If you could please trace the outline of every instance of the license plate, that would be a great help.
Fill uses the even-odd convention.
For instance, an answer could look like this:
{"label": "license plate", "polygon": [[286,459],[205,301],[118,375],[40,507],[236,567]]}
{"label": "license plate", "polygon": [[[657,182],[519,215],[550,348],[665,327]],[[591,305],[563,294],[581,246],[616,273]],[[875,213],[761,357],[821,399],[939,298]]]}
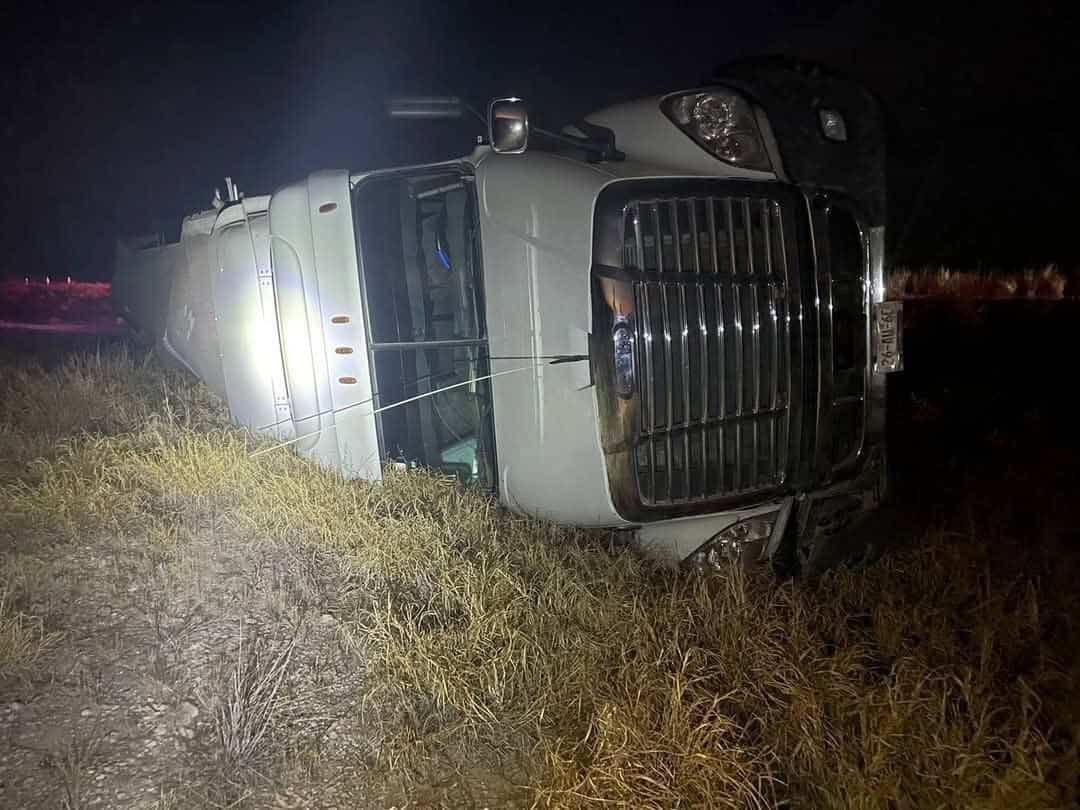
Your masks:
{"label": "license plate", "polygon": [[875,325],[874,368],[877,373],[889,373],[903,370],[902,320],[903,302],[887,301],[875,305],[874,309]]}

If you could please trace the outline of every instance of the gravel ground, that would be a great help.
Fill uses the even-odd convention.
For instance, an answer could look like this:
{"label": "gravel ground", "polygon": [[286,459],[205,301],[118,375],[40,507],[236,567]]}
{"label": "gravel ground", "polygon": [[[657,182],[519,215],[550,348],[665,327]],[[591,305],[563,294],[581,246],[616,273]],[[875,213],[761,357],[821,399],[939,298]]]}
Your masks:
{"label": "gravel ground", "polygon": [[4,560],[8,580],[31,596],[24,614],[41,618],[43,631],[54,635],[30,670],[10,674],[0,684],[0,805],[7,807],[156,807],[229,806],[245,798],[251,806],[349,806],[365,789],[362,764],[372,753],[357,697],[365,676],[362,652],[340,629],[339,617],[350,608],[346,568],[328,552],[224,537],[212,527],[205,527],[165,548],[136,539],[105,538],[82,545],[21,542]]}

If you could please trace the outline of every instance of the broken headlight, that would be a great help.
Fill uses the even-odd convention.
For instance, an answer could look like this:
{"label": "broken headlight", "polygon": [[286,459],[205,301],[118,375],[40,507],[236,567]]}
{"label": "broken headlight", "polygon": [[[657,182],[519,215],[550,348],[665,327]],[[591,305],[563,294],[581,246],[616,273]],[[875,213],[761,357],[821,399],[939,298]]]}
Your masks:
{"label": "broken headlight", "polygon": [[688,560],[690,564],[708,568],[723,568],[732,563],[748,564],[759,561],[762,557],[772,534],[775,523],[775,515],[745,519],[735,523],[721,531],[695,552]]}
{"label": "broken headlight", "polygon": [[760,134],[753,110],[749,102],[737,94],[722,89],[678,94],[666,97],[661,103],[663,111],[674,123],[710,154],[730,164],[750,169],[770,171],[771,165]]}

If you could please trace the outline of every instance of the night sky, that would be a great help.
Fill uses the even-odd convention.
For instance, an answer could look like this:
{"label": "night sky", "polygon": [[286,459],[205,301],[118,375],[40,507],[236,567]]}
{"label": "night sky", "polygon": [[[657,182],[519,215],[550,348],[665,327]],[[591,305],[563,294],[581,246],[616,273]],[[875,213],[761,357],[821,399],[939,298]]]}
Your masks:
{"label": "night sky", "polygon": [[891,240],[893,261],[991,267],[1080,262],[1071,195],[1080,179],[1080,150],[1068,125],[1079,94],[1080,46],[1073,4],[1027,3],[1007,13],[968,4],[829,1],[812,7],[794,0],[713,3],[698,9],[621,3],[529,4],[512,14],[505,4],[400,1],[384,3],[218,4],[193,2],[121,6],[34,4],[5,24],[7,68],[1,78],[5,112],[0,134],[5,160],[0,273],[107,278],[116,235],[169,229],[185,212],[205,206],[227,173],[249,194],[265,192],[322,167],[370,168],[451,157],[468,152],[477,128],[470,123],[400,123],[384,118],[384,99],[399,93],[454,93],[480,104],[495,94],[517,94],[529,100],[536,119],[554,126],[614,101],[699,84],[717,65],[741,57],[775,52],[819,61],[864,81],[881,98],[889,119],[891,160]]}

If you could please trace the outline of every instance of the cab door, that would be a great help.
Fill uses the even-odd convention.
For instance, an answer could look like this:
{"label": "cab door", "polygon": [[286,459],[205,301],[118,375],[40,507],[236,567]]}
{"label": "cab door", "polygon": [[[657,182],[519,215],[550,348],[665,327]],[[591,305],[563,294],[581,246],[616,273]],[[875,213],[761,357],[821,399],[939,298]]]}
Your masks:
{"label": "cab door", "polygon": [[488,365],[488,347],[484,316],[482,274],[474,183],[470,171],[442,168],[375,174],[359,180],[352,195],[380,451],[385,461],[407,468],[420,467],[455,476],[465,483],[494,491],[497,477]]}

